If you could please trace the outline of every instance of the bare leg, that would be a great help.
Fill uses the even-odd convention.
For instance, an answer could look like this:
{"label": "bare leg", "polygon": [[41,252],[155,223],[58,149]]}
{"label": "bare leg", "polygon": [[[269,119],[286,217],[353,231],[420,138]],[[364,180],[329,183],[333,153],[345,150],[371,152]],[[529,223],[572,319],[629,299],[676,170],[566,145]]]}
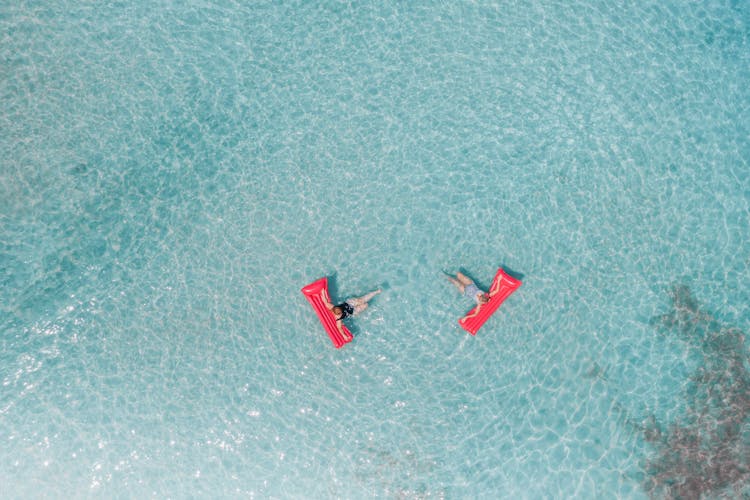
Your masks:
{"label": "bare leg", "polygon": [[461,272],[457,272],[456,277],[464,286],[467,286],[473,283],[473,281]]}
{"label": "bare leg", "polygon": [[368,306],[368,302],[375,296],[379,294],[382,290],[378,289],[365,295],[361,297],[349,299],[348,301],[354,308],[354,314],[358,314],[365,310]]}
{"label": "bare leg", "polygon": [[357,299],[365,303],[367,303],[374,297],[382,292],[381,288],[376,290],[365,295]]}
{"label": "bare leg", "polygon": [[458,289],[460,293],[463,293],[464,291],[465,286],[462,284],[456,279],[454,277],[448,276],[447,279]]}
{"label": "bare leg", "polygon": [[464,294],[465,285],[458,279],[450,275],[444,271],[443,272],[446,276],[447,279],[458,289],[460,293]]}

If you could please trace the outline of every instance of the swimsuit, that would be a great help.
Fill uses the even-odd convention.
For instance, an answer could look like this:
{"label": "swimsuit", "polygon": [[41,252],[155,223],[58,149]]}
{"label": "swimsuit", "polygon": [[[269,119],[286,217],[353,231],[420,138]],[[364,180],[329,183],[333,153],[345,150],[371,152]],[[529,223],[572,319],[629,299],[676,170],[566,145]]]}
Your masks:
{"label": "swimsuit", "polygon": [[336,320],[342,320],[354,314],[354,308],[347,302],[340,304],[335,307],[340,307],[342,310],[342,315]]}
{"label": "swimsuit", "polygon": [[477,295],[482,294],[484,293],[473,283],[470,284],[465,286],[464,291],[464,295],[467,297],[473,298],[473,299],[477,300]]}

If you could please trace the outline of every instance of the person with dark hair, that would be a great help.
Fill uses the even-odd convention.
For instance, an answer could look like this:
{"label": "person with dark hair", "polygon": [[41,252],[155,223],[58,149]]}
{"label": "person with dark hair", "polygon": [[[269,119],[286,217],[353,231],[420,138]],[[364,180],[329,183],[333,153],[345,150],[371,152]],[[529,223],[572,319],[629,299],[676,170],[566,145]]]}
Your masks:
{"label": "person with dark hair", "polygon": [[[333,313],[338,325],[346,318],[356,315],[364,311],[368,306],[370,300],[381,292],[380,288],[361,297],[350,298],[340,304],[336,305],[326,301],[325,303],[329,310]],[[345,335],[342,330],[342,334],[346,340],[351,340]]]}

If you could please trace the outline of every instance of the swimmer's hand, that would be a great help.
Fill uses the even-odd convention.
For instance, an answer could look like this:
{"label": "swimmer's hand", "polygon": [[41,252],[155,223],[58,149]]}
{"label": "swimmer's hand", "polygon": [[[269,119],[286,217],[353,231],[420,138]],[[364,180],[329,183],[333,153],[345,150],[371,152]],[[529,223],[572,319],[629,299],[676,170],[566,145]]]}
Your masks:
{"label": "swimmer's hand", "polygon": [[340,318],[336,320],[336,324],[341,335],[347,342],[352,340],[352,336],[345,331],[343,327],[343,322]]}

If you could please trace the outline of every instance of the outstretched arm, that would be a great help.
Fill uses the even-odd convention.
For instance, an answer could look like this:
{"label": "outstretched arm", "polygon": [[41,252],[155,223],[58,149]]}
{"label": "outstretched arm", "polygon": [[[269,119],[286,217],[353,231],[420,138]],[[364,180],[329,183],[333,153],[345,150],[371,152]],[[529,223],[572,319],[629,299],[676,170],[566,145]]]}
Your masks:
{"label": "outstretched arm", "polygon": [[330,301],[328,296],[325,290],[321,290],[320,295],[323,303],[330,311],[334,306]]}
{"label": "outstretched arm", "polygon": [[491,297],[496,294],[499,290],[501,285],[502,280],[501,276],[499,279],[494,282],[491,288],[487,294]]}
{"label": "outstretched arm", "polygon": [[477,305],[474,310],[471,314],[466,316],[461,319],[462,322],[467,320],[477,315],[478,315],[479,312],[482,306],[482,304],[477,304]]}
{"label": "outstretched arm", "polygon": [[345,340],[348,341],[352,339],[351,335],[347,333],[344,329],[343,321],[341,319],[337,319],[339,320],[336,320],[336,325],[340,333]]}
{"label": "outstretched arm", "polygon": [[347,333],[345,329],[344,328],[343,319],[336,319],[336,326],[339,332],[344,339],[344,340],[349,341],[352,339],[351,335]]}

